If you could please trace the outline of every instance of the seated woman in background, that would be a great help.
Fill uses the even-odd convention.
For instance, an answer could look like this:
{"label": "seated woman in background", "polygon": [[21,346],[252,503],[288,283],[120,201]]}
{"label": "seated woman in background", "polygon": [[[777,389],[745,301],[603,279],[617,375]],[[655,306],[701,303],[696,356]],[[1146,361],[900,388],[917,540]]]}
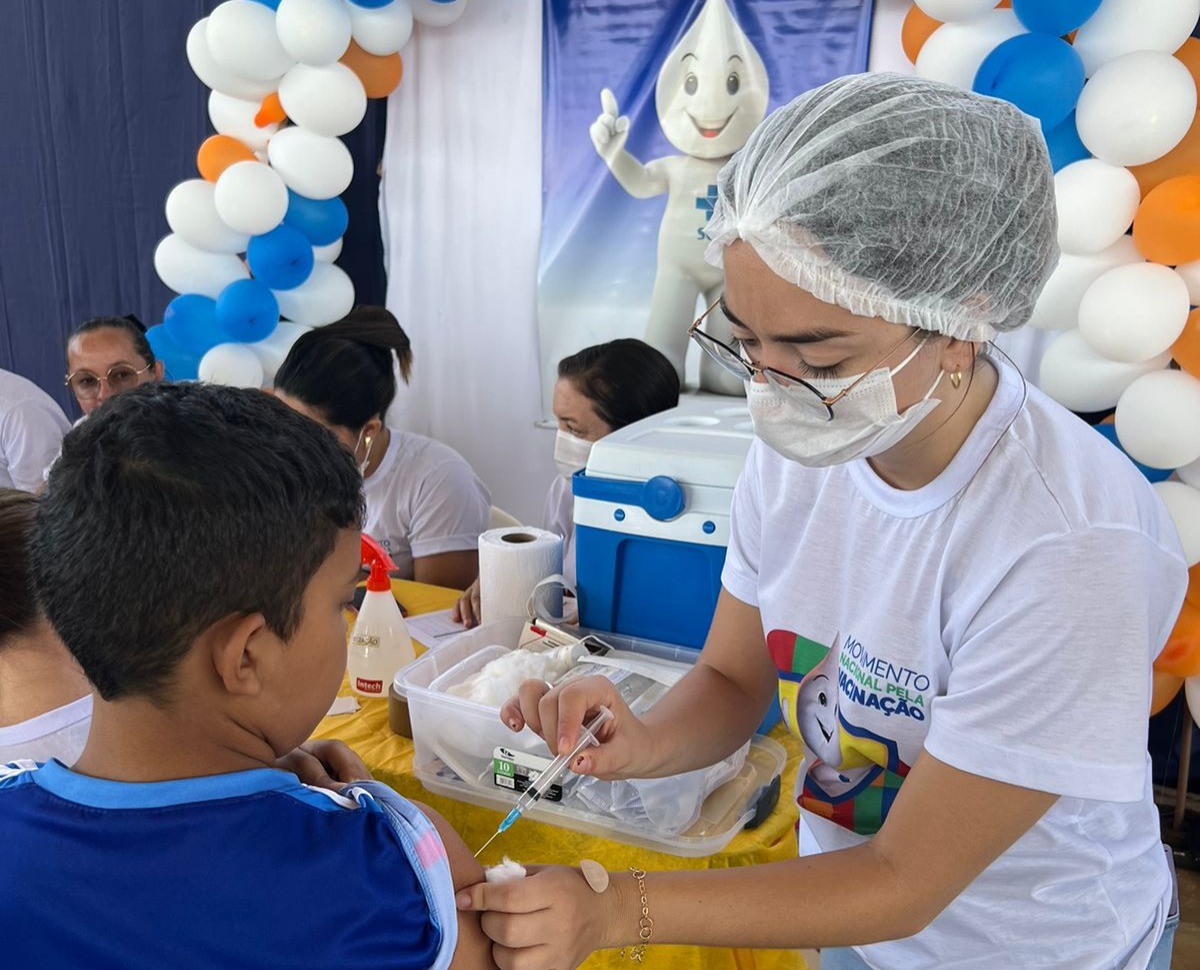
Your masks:
{"label": "seated woman in background", "polygon": [[90,318],[77,327],[69,339],[67,346],[68,373],[66,379],[85,417],[110,396],[138,385],[163,380],[163,363],[157,359],[145,335],[146,329],[134,315],[121,317],[103,316]]}
{"label": "seated woman in background", "polygon": [[478,535],[488,527],[491,495],[467,462],[449,446],[415,433],[387,428],[383,420],[396,392],[393,359],[407,384],[413,357],[409,339],[393,315],[383,307],[358,307],[339,322],[307,332],[295,343],[275,376],[275,394],[285,404],[328,427],[353,453],[363,473],[367,513],[363,530],[378,539],[390,552],[402,578],[459,589],[468,585],[478,572]]}
{"label": "seated woman in background", "polygon": [[[559,471],[547,494],[543,514],[543,528],[563,536],[564,575],[571,584],[575,582],[573,498],[571,476],[586,465],[593,442],[631,423],[678,405],[680,382],[673,365],[662,353],[639,339],[624,338],[589,347],[560,360],[552,404],[558,425],[554,455]],[[477,577],[453,610],[453,618],[470,628],[480,621],[480,589]]]}
{"label": "seated woman in background", "polygon": [[18,759],[43,761],[53,757],[71,764],[79,755],[87,739],[92,711],[91,685],[35,604],[30,582],[28,547],[38,500],[27,492],[0,488],[0,765]]}

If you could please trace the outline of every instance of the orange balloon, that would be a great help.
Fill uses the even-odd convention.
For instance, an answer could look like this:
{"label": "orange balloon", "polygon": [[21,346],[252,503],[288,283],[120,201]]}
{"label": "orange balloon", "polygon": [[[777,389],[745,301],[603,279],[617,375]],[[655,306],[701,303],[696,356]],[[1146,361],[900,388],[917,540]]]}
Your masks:
{"label": "orange balloon", "polygon": [[1152,695],[1150,711],[1151,716],[1157,714],[1162,710],[1176,697],[1183,685],[1184,679],[1155,669],[1153,673]]}
{"label": "orange balloon", "polygon": [[381,56],[368,53],[355,42],[351,41],[346,51],[340,59],[341,63],[353,70],[362,83],[368,98],[377,98],[386,97],[399,85],[403,72],[403,66],[399,53]]}
{"label": "orange balloon", "polygon": [[218,134],[209,137],[202,143],[197,156],[197,166],[202,178],[215,183],[224,170],[238,162],[256,160],[255,154],[242,142],[230,136]]}
{"label": "orange balloon", "polygon": [[1186,601],[1200,609],[1200,562],[1189,569],[1189,583],[1186,595]]}
{"label": "orange balloon", "polygon": [[1179,616],[1166,644],[1154,662],[1154,670],[1184,678],[1200,675],[1200,606],[1194,605],[1186,599]]}
{"label": "orange balloon", "polygon": [[287,117],[281,103],[277,92],[272,92],[263,99],[254,120],[256,127],[267,127],[272,124],[280,123]]}
{"label": "orange balloon", "polygon": [[[1182,369],[1196,377],[1200,377],[1200,309],[1196,309],[1190,313],[1182,333],[1171,348],[1172,356]],[[1193,586],[1198,584],[1193,577]],[[1196,596],[1200,596],[1199,590]]]}
{"label": "orange balloon", "polygon": [[938,27],[942,26],[942,22],[935,20],[914,4],[906,15],[901,28],[901,43],[905,54],[914,65],[919,51],[927,39]]}
{"label": "orange balloon", "polygon": [[1172,266],[1200,259],[1200,174],[1189,174],[1175,177],[1162,182],[1144,197],[1137,211],[1133,225],[1133,240],[1137,249],[1146,259]]}
{"label": "orange balloon", "polygon": [[[1156,187],[1169,179],[1186,174],[1200,172],[1200,114],[1199,112],[1181,142],[1169,152],[1157,159],[1143,165],[1130,167],[1131,172],[1138,181],[1143,197]],[[1200,90],[1200,39],[1190,37],[1174,54],[1188,69]]]}

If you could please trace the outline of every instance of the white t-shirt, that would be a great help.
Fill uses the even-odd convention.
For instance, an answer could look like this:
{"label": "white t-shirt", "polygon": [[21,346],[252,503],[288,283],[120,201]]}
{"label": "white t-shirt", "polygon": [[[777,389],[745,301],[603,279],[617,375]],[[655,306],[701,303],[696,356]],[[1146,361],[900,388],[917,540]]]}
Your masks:
{"label": "white t-shirt", "polygon": [[459,453],[443,443],[417,434],[390,428],[390,443],[378,467],[364,482],[366,505],[365,531],[380,541],[392,556],[402,577],[413,578],[413,559],[449,552],[477,549],[479,534],[487,529],[490,511],[490,493]]}
{"label": "white t-shirt", "polygon": [[922,932],[908,939],[856,948],[875,968],[1144,967],[1165,919],[1170,888],[1151,791],[1147,736],[1152,660],[1167,637],[1183,597],[1187,574],[1174,527],[1150,486],[1108,441],[1032,387],[1022,406],[1022,382],[1010,366],[1000,364],[1000,384],[985,414],[944,473],[922,489],[901,492],[885,484],[864,460],[826,469],[804,469],[756,440],[734,494],[731,541],[722,583],[735,597],[760,609],[788,725],[805,739],[805,763],[797,784],[803,855],[859,844],[877,829],[909,769],[923,749],[961,771],[1060,795],[1053,807]]}
{"label": "white t-shirt", "polygon": [[0,486],[34,492],[43,485],[43,473],[60,452],[62,438],[70,426],[66,416],[52,398],[28,379],[0,369]]}
{"label": "white t-shirt", "polygon": [[543,513],[543,528],[547,531],[563,536],[563,574],[569,584],[574,585],[576,581],[574,541],[573,496],[571,481],[563,475],[556,475],[547,493]]}
{"label": "white t-shirt", "polygon": [[89,733],[93,707],[93,695],[89,693],[82,698],[17,724],[0,728],[0,764],[24,760],[40,762],[56,759],[68,765],[73,764],[82,752]]}

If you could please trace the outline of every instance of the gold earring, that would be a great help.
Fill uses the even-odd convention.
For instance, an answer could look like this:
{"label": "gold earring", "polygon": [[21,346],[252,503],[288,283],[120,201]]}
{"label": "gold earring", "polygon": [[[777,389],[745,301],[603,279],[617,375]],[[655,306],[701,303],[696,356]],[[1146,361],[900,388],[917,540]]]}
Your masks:
{"label": "gold earring", "polygon": [[961,369],[958,369],[950,374],[950,380],[952,387],[956,390],[960,388],[963,380],[963,374]]}

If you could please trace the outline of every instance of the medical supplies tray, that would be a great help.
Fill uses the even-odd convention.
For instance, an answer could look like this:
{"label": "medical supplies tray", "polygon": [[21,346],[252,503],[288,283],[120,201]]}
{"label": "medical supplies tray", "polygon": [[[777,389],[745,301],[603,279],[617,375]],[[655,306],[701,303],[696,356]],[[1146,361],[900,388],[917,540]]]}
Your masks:
{"label": "medical supplies tray", "polygon": [[[485,625],[452,638],[398,672],[394,688],[407,698],[413,730],[415,776],[432,792],[504,812],[515,804],[514,792],[494,786],[494,752],[499,747],[549,757],[544,743],[528,729],[515,734],[499,721],[498,709],[432,689],[455,666],[474,667],[470,659],[477,653],[489,653],[498,645],[516,645],[525,627],[524,620],[514,619]],[[734,777],[710,793],[701,806],[698,820],[680,834],[665,834],[647,823],[637,824],[568,804],[540,801],[528,810],[525,817],[592,835],[695,859],[720,851],[739,831],[764,820],[777,803],[780,777],[786,762],[786,749],[768,737],[754,736],[743,765]],[[697,651],[602,632],[597,635],[612,647],[688,664],[695,662]]]}

